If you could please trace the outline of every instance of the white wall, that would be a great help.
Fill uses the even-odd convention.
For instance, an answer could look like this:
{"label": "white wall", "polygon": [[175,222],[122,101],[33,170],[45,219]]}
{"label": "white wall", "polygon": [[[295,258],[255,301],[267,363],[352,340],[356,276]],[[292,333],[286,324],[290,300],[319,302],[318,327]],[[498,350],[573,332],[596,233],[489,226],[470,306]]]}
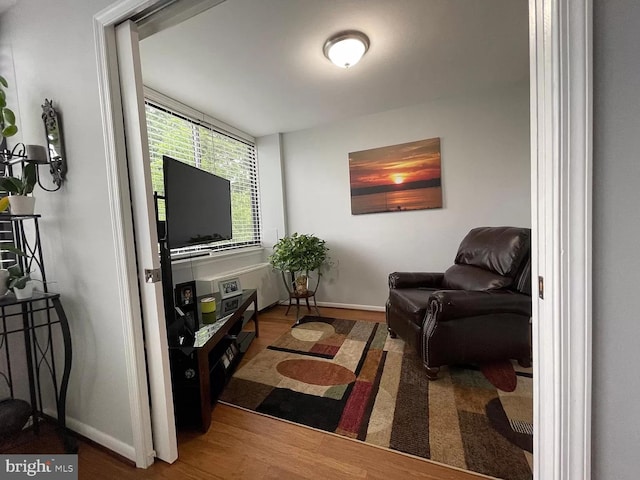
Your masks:
{"label": "white wall", "polygon": [[[382,308],[387,298],[387,276],[392,271],[442,271],[450,266],[463,236],[473,227],[487,225],[530,226],[529,83],[518,86],[457,98],[451,98],[344,121],[317,128],[284,134],[283,143],[288,231],[314,234],[326,240],[335,264],[319,291],[318,301],[339,306],[365,306]],[[356,215],[351,215],[348,153],[368,149],[435,137],[441,137],[443,209]]]}
{"label": "white wall", "polygon": [[592,458],[593,480],[629,480],[638,478],[640,459],[637,452],[640,441],[640,377],[634,370],[640,362],[638,343],[640,336],[640,296],[637,291],[640,281],[640,259],[638,252],[640,233],[640,217],[637,210],[640,205],[640,100],[640,63],[637,58],[640,41],[640,4],[635,0],[595,0],[594,5],[594,82],[593,279],[593,412]]}
{"label": "white wall", "polygon": [[256,143],[260,188],[261,220],[261,228],[263,244],[270,254],[275,243],[286,234],[286,213],[284,209],[285,192],[283,180],[282,134],[273,134],[255,139]]}
{"label": "white wall", "polygon": [[133,439],[125,362],[122,318],[120,312],[114,249],[106,177],[106,164],[98,89],[92,18],[94,14],[111,4],[114,0],[54,1],[22,0],[1,17],[0,42],[3,52],[12,51],[18,99],[21,131],[18,139],[27,143],[44,143],[40,106],[47,97],[61,111],[69,169],[67,183],[57,193],[47,193],[36,188],[36,212],[42,214],[41,231],[48,280],[57,282],[49,288],[62,293],[62,302],[70,322],[74,355],[67,405],[68,425],[85,435],[131,458]]}

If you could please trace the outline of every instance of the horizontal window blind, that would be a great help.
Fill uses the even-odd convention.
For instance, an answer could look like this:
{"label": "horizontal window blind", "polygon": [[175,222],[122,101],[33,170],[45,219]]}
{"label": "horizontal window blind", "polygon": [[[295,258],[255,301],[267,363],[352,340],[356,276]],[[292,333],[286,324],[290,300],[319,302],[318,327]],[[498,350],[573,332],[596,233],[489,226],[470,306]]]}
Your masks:
{"label": "horizontal window blind", "polygon": [[[190,118],[147,99],[145,105],[148,134],[152,183],[154,190],[160,195],[164,195],[164,189],[162,155],[166,155],[180,161],[224,178],[230,181],[232,210],[232,239],[209,244],[177,249],[172,249],[172,254],[189,253],[206,249],[222,250],[261,245],[260,229],[257,162],[255,145],[243,139],[239,139],[208,124]],[[159,220],[166,219],[163,201],[159,201],[158,208]]]}

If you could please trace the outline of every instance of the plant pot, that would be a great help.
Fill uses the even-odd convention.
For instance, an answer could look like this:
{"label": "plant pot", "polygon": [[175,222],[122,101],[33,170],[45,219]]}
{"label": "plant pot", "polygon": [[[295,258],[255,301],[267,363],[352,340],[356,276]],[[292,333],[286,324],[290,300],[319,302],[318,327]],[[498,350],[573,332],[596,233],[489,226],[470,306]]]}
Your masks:
{"label": "plant pot", "polygon": [[28,299],[32,297],[34,289],[34,285],[33,281],[28,281],[25,286],[25,287],[21,289],[16,287],[15,286],[13,290],[15,295],[17,299]]}
{"label": "plant pot", "polygon": [[9,197],[10,210],[12,215],[34,215],[35,197],[31,196],[15,195]]}
{"label": "plant pot", "polygon": [[308,291],[308,277],[304,274],[299,274],[295,279],[293,283],[293,288],[295,293],[299,295],[306,295]]}
{"label": "plant pot", "polygon": [[8,286],[9,272],[7,269],[0,269],[0,297],[5,295],[6,294],[8,290]]}

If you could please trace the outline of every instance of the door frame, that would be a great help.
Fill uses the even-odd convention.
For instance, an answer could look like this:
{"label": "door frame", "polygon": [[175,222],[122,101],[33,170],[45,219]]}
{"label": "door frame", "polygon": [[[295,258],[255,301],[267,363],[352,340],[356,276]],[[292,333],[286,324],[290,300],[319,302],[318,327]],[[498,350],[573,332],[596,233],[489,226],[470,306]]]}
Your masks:
{"label": "door frame", "polygon": [[143,327],[133,224],[132,207],[129,186],[123,110],[119,84],[120,80],[116,51],[115,26],[121,16],[129,17],[145,9],[140,4],[133,8],[133,3],[154,3],[150,2],[128,2],[124,1],[94,16],[94,37],[98,66],[98,80],[107,168],[107,182],[114,244],[119,297],[124,334],[125,360],[128,381],[134,456],[129,459],[135,461],[137,467],[146,468],[154,463],[156,454],[153,447],[150,400],[147,379]]}
{"label": "door frame", "polygon": [[533,229],[532,260],[534,284],[541,278],[544,298],[534,292],[533,311],[534,397],[534,456],[535,478],[548,480],[591,479],[592,272],[592,0],[529,0],[532,182],[532,225]]}
{"label": "door frame", "polygon": [[[178,2],[163,0],[121,0],[95,15],[93,19],[95,45],[98,69],[98,79],[107,165],[107,177],[114,245],[116,250],[116,269],[121,280],[118,284],[124,334],[133,441],[133,459],[138,467],[145,468],[153,464],[156,457],[168,462],[177,460],[177,445],[163,305],[157,305],[155,299],[161,290],[157,284],[145,282],[144,270],[160,267],[150,245],[156,240],[155,219],[140,187],[146,182],[139,169],[129,169],[128,158],[135,146],[147,148],[143,140],[126,143],[127,132],[131,138],[133,130],[129,130],[136,121],[135,116],[143,104],[142,89],[135,91],[139,83],[140,64],[137,51],[139,35],[136,29],[120,32],[120,44],[125,46],[119,57],[117,26],[134,19],[144,30],[146,35],[175,24],[208,9],[225,0],[182,0]],[[152,340],[152,348],[145,348],[144,337]],[[125,114],[130,121],[127,128]]]}
{"label": "door frame", "polygon": [[[591,293],[592,173],[592,0],[529,0],[530,50],[531,135],[532,272],[534,280],[540,277],[544,280],[544,300],[534,296],[532,330],[534,360],[534,478],[548,480],[589,479],[591,474]],[[122,254],[115,267],[123,281],[119,291],[123,305],[139,305],[136,278],[131,276],[131,261],[135,262],[123,121],[114,28],[118,24],[160,3],[164,0],[121,0],[93,17],[111,208],[116,250]],[[132,397],[132,420],[137,465],[145,466],[144,458],[149,449],[144,401],[146,388],[135,362],[144,350],[143,338],[135,337],[125,344]],[[141,321],[139,309],[123,309],[123,328]]]}
{"label": "door frame", "polygon": [[[156,212],[149,160],[148,138],[139,47],[138,27],[133,21],[124,21],[115,28],[125,131],[128,169],[136,251],[138,269],[143,270],[160,271],[161,266],[158,251]],[[162,282],[147,278],[146,271],[143,279],[139,270],[138,281],[142,313],[149,394],[152,406],[151,419],[153,446],[157,457],[169,463],[174,462],[178,456],[176,431],[171,383],[165,380],[171,376],[169,361],[163,289]]]}

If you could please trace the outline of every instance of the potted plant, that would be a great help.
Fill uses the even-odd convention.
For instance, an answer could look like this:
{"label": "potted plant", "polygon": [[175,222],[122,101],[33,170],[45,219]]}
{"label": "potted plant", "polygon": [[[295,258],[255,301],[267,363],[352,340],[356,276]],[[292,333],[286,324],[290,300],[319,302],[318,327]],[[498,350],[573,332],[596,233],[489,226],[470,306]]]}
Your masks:
{"label": "potted plant", "polygon": [[[29,273],[25,274],[19,264],[15,264],[7,269],[0,269],[0,296],[5,295],[8,290],[12,290],[18,299],[30,298],[33,294],[33,284]],[[0,247],[0,251],[5,252],[9,252],[21,257],[26,257],[26,255],[22,250],[11,245],[5,245]]]}
{"label": "potted plant", "polygon": [[[36,174],[36,165],[33,163],[27,163],[22,170],[22,178],[11,176],[0,177],[0,189],[7,191],[12,195],[8,198],[8,203],[11,207],[11,213],[14,215],[30,215],[34,214],[35,198],[28,195],[33,192],[37,179]],[[7,200],[3,199],[0,203],[0,211],[6,209],[7,205]]]}
{"label": "potted plant", "polygon": [[8,83],[4,77],[0,76],[0,151],[4,151],[6,148],[6,138],[15,135],[18,131],[15,121],[15,114],[11,109],[7,107],[6,98],[6,93],[4,89],[8,88]]}
{"label": "potted plant", "polygon": [[34,285],[29,273],[24,273],[20,265],[16,264],[7,269],[9,273],[8,284],[8,289],[13,291],[17,299],[27,299],[33,296]]}
{"label": "potted plant", "polygon": [[[269,259],[270,264],[276,269],[281,271],[284,283],[290,293],[296,296],[308,296],[308,281],[310,272],[316,271],[318,275],[318,281],[312,293],[316,292],[321,276],[323,267],[328,267],[330,263],[328,253],[329,249],[325,241],[313,235],[295,233],[281,239],[274,245],[273,252]],[[290,281],[286,278],[286,273],[290,273]]]}
{"label": "potted plant", "polygon": [[[33,214],[35,201],[34,197],[26,197],[32,192],[36,182],[36,166],[33,164],[28,164],[23,169],[22,178],[12,177],[0,177],[0,188],[12,194],[17,198],[9,200],[5,198],[0,199],[0,212],[6,210],[10,203],[12,214],[23,215]],[[17,134],[18,130],[16,123],[15,113],[7,105],[7,95],[5,89],[8,89],[8,82],[4,77],[0,76],[0,158],[11,155],[7,150],[7,144],[6,139]]]}

